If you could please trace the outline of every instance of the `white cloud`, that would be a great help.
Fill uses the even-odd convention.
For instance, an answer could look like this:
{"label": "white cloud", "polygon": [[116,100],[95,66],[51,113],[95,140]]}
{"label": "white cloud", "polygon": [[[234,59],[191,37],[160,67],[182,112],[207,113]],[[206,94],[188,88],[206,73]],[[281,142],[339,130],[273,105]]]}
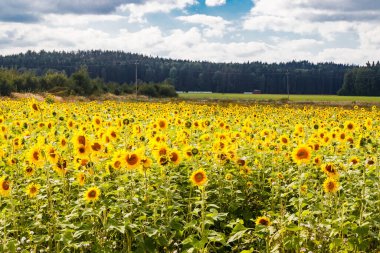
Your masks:
{"label": "white cloud", "polygon": [[152,1],[147,1],[142,4],[138,4],[132,3],[125,4],[118,7],[118,11],[129,14],[129,22],[134,23],[145,23],[146,19],[144,18],[146,14],[159,13],[169,13],[173,10],[178,9],[183,9],[187,6],[197,4],[197,0],[150,0]]}
{"label": "white cloud", "polygon": [[204,27],[203,32],[203,34],[207,37],[222,37],[225,33],[227,29],[227,26],[232,23],[231,22],[224,20],[222,17],[218,16],[210,16],[202,14],[194,14],[196,15],[186,16],[181,16],[177,17],[177,19],[187,23],[194,24],[198,24]]}
{"label": "white cloud", "polygon": [[216,6],[220,6],[226,4],[226,0],[206,0],[205,3],[208,6],[212,7]]}
{"label": "white cloud", "polygon": [[[254,0],[255,4],[248,15],[241,19],[227,20],[220,16],[212,16],[201,14],[173,16],[180,10],[184,14],[187,7],[199,3],[195,0],[137,0],[121,6],[116,12],[99,14],[67,14],[44,12],[40,16],[39,22],[33,23],[0,22],[0,54],[7,54],[23,52],[29,50],[67,50],[90,49],[119,50],[155,56],[194,60],[207,60],[217,62],[241,62],[250,61],[281,62],[295,60],[307,60],[315,62],[326,61],[363,64],[369,61],[377,61],[380,57],[380,18],[367,19],[367,15],[379,14],[380,5],[368,0],[362,0],[363,6],[351,0]],[[164,22],[178,20],[161,28],[157,23],[130,24],[133,22],[145,22],[146,16],[153,13],[166,13],[171,15]]]}
{"label": "white cloud", "polygon": [[65,14],[61,15],[55,14],[48,14],[43,16],[43,22],[53,26],[86,26],[92,23],[101,22],[116,22],[121,21],[126,19],[126,17],[119,15],[112,14],[106,15],[101,15],[87,14],[83,15]]}

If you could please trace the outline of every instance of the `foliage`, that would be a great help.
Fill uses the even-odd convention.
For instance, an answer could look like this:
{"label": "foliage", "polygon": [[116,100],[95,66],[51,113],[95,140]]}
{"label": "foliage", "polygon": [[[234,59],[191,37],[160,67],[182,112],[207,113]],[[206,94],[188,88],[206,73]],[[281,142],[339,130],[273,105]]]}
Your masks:
{"label": "foliage", "polygon": [[[0,96],[7,96],[11,95],[11,92],[30,92],[47,91],[52,94],[61,96],[76,95],[88,96],[91,95],[97,96],[108,92],[116,95],[129,94],[136,92],[134,86],[126,83],[122,84],[111,82],[106,83],[100,78],[91,79],[86,66],[82,66],[69,77],[64,72],[60,72],[49,70],[42,76],[37,76],[34,72],[28,71],[23,71],[0,69]],[[142,84],[139,90],[140,94],[155,97],[176,97],[177,94],[173,86],[165,82],[163,83],[158,83]]]}
{"label": "foliage", "polygon": [[0,252],[7,252],[378,252],[380,248],[380,178],[379,153],[380,113],[376,107],[368,108],[307,107],[258,105],[179,103],[105,102],[71,103],[1,100],[0,108]]}
{"label": "foliage", "polygon": [[345,74],[342,88],[338,91],[338,95],[346,95],[369,96],[380,96],[380,64],[378,61],[377,64],[373,63],[371,64],[367,63],[366,67],[355,68]]}
{"label": "foliage", "polygon": [[175,90],[174,86],[171,85],[166,83],[158,84],[148,83],[150,84],[140,84],[138,87],[138,93],[144,95],[152,97],[177,97],[178,95]]}
{"label": "foliage", "polygon": [[62,71],[70,75],[82,66],[87,66],[89,74],[92,78],[98,77],[107,82],[126,83],[131,84],[136,81],[135,71],[137,61],[137,77],[144,83],[162,83],[168,80],[179,91],[207,91],[227,93],[239,92],[237,93],[259,90],[263,93],[278,94],[287,94],[287,81],[289,81],[289,89],[291,94],[335,94],[342,86],[345,72],[354,66],[330,63],[322,63],[314,64],[307,61],[295,61],[284,63],[265,63],[256,61],[241,63],[216,63],[156,58],[118,51],[106,51],[94,50],[90,51],[61,52],[48,52],[44,51],[36,52],[30,51],[16,55],[0,56],[0,65],[7,68],[26,69],[34,70],[39,75],[51,69]]}

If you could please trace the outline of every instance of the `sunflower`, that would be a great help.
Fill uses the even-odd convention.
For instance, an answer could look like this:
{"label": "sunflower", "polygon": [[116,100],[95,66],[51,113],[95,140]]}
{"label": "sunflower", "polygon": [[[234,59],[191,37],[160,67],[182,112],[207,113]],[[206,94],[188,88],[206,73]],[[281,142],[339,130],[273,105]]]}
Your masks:
{"label": "sunflower", "polygon": [[145,170],[149,169],[152,165],[152,159],[149,158],[149,157],[145,157],[141,159],[142,168]]}
{"label": "sunflower", "polygon": [[93,187],[88,188],[86,192],[84,194],[84,199],[88,202],[94,202],[98,200],[100,195],[101,195],[101,193],[100,189],[95,186]]}
{"label": "sunflower", "polygon": [[100,127],[102,123],[102,119],[98,116],[95,116],[92,121],[94,126],[99,127]]}
{"label": "sunflower", "polygon": [[0,195],[5,197],[9,196],[11,189],[11,183],[6,177],[2,177],[1,179],[0,177]]}
{"label": "sunflower", "polygon": [[324,191],[327,193],[334,193],[338,191],[339,186],[339,182],[334,179],[334,178],[329,177],[324,181],[323,185]]}
{"label": "sunflower", "polygon": [[346,121],[344,124],[345,129],[349,131],[353,131],[355,130],[355,126],[354,122],[350,121]]}
{"label": "sunflower", "polygon": [[313,164],[318,166],[321,165],[322,161],[323,160],[321,156],[317,156],[313,158]]}
{"label": "sunflower", "polygon": [[228,181],[230,181],[232,178],[233,177],[231,173],[227,173],[225,176],[225,179]]}
{"label": "sunflower", "polygon": [[127,169],[133,169],[139,166],[140,165],[141,157],[139,153],[137,152],[129,152],[124,156],[125,162]]}
{"label": "sunflower", "polygon": [[120,170],[122,167],[123,166],[122,161],[120,158],[116,157],[115,157],[110,161],[109,165],[115,170]]}
{"label": "sunflower", "polygon": [[332,163],[329,163],[322,165],[322,169],[325,174],[329,177],[334,177],[334,178],[339,176],[338,171],[335,167],[336,166]]}
{"label": "sunflower", "polygon": [[95,153],[101,152],[102,148],[102,146],[100,142],[96,141],[95,141],[91,143],[90,148],[91,146],[91,151]]}
{"label": "sunflower", "polygon": [[27,166],[24,168],[24,172],[27,177],[29,177],[33,176],[34,172],[35,174],[35,169],[31,166]]}
{"label": "sunflower", "polygon": [[88,144],[87,141],[86,137],[85,137],[84,133],[80,133],[82,132],[75,134],[73,138],[73,144],[76,146],[86,146]]}
{"label": "sunflower", "polygon": [[28,156],[28,160],[30,163],[40,167],[44,165],[44,158],[43,158],[41,149],[37,146],[35,146],[29,151]]}
{"label": "sunflower", "polygon": [[357,164],[361,161],[360,160],[358,157],[354,156],[349,159],[349,164],[354,166],[357,165],[359,165]]}
{"label": "sunflower", "polygon": [[55,149],[53,148],[55,147],[49,146],[46,151],[46,154],[49,161],[53,164],[57,162],[59,158],[59,157]]}
{"label": "sunflower", "polygon": [[67,167],[68,165],[66,160],[61,158],[60,157],[57,162],[53,168],[60,176],[64,176],[67,172]]}
{"label": "sunflower", "polygon": [[271,223],[269,218],[265,216],[261,216],[257,218],[255,223],[257,224],[255,225],[268,226],[271,224]]}
{"label": "sunflower", "polygon": [[289,143],[289,137],[285,135],[281,135],[279,138],[281,144],[286,145],[290,144]]}
{"label": "sunflower", "polygon": [[83,158],[87,158],[90,152],[90,150],[89,146],[88,146],[79,145],[75,147],[75,152],[78,157]]}
{"label": "sunflower", "polygon": [[203,169],[199,169],[195,171],[194,171],[190,177],[191,182],[195,185],[199,186],[199,187],[204,185],[207,181],[207,177],[206,173]]}
{"label": "sunflower", "polygon": [[25,191],[29,198],[35,198],[37,195],[41,186],[41,185],[33,183],[32,183],[27,186]]}
{"label": "sunflower", "polygon": [[170,161],[176,165],[177,165],[181,162],[181,158],[178,151],[176,150],[172,150],[170,153],[169,158],[170,156]]}
{"label": "sunflower", "polygon": [[246,164],[247,163],[245,158],[240,158],[236,160],[236,163],[239,165],[237,166],[244,167]]}
{"label": "sunflower", "polygon": [[306,163],[310,160],[311,156],[311,150],[308,146],[304,145],[301,145],[295,149],[294,150],[292,154],[292,156],[295,162],[300,163]]}
{"label": "sunflower", "polygon": [[348,135],[344,132],[342,132],[338,134],[338,138],[340,142],[342,142],[346,140],[347,136]]}
{"label": "sunflower", "polygon": [[61,149],[65,149],[67,146],[67,140],[65,138],[61,138],[59,142]]}
{"label": "sunflower", "polygon": [[168,123],[167,123],[166,119],[161,118],[161,119],[158,120],[157,124],[159,128],[159,129],[164,130],[168,127]]}
{"label": "sunflower", "polygon": [[301,195],[302,194],[306,194],[307,192],[308,186],[305,184],[303,184],[300,188]]}
{"label": "sunflower", "polygon": [[31,107],[32,111],[36,112],[40,111],[40,107],[38,103],[36,101],[32,101],[31,105],[30,103],[30,109]]}
{"label": "sunflower", "polygon": [[76,179],[76,180],[80,186],[83,186],[85,183],[86,177],[84,172],[79,172],[78,174],[77,172]]}

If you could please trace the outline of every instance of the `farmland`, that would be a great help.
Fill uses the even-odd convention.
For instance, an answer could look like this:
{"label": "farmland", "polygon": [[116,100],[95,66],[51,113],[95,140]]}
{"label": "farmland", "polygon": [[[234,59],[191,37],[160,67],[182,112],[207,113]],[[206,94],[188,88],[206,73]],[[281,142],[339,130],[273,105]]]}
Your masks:
{"label": "farmland", "polygon": [[[236,100],[259,101],[271,101],[288,100],[288,94],[254,94],[232,93],[190,93],[180,93],[178,97],[185,99],[197,99],[220,100]],[[289,101],[294,102],[353,102],[380,103],[380,98],[375,96],[371,97],[365,96],[348,96],[326,95],[289,95]]]}
{"label": "farmland", "polygon": [[[183,102],[118,102],[114,101],[62,103],[52,101],[40,102],[29,100],[4,100],[0,102],[0,252],[316,252],[376,252],[380,250],[380,183],[379,148],[380,112],[376,106],[362,108],[355,105],[349,108],[288,105],[275,106],[255,104],[250,105]],[[281,98],[285,95],[240,95],[250,99],[259,96],[263,99]],[[197,99],[201,96],[209,97],[215,94],[196,94]],[[192,94],[180,94],[185,98],[190,98]],[[298,100],[298,96],[291,96],[291,100]]]}

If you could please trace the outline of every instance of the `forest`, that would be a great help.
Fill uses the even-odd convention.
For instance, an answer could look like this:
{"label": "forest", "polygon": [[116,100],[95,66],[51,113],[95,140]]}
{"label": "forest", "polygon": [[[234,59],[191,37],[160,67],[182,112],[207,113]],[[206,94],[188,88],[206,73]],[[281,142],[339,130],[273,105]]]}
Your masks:
{"label": "forest", "polygon": [[136,76],[139,84],[152,84],[163,83],[174,86],[177,91],[208,91],[224,93],[235,93],[259,91],[263,93],[278,94],[284,94],[288,92],[292,94],[335,94],[339,91],[339,95],[365,95],[376,94],[380,90],[379,71],[379,63],[368,64],[362,67],[351,65],[337,64],[328,62],[315,64],[307,61],[295,61],[284,63],[267,63],[255,61],[242,63],[217,63],[211,62],[168,59],[118,51],[91,50],[70,52],[60,51],[47,52],[43,51],[37,52],[31,51],[14,55],[0,56],[0,67],[2,71],[9,70],[24,76],[23,80],[12,79],[12,74],[7,77],[0,77],[0,86],[17,91],[47,90],[62,86],[71,86],[58,80],[48,84],[35,81],[44,76],[55,75],[58,79],[64,76],[69,77],[81,69],[85,69],[93,83],[90,87],[77,87],[71,90],[75,93],[84,95],[99,92],[127,93],[131,92],[131,84],[136,83]]}

